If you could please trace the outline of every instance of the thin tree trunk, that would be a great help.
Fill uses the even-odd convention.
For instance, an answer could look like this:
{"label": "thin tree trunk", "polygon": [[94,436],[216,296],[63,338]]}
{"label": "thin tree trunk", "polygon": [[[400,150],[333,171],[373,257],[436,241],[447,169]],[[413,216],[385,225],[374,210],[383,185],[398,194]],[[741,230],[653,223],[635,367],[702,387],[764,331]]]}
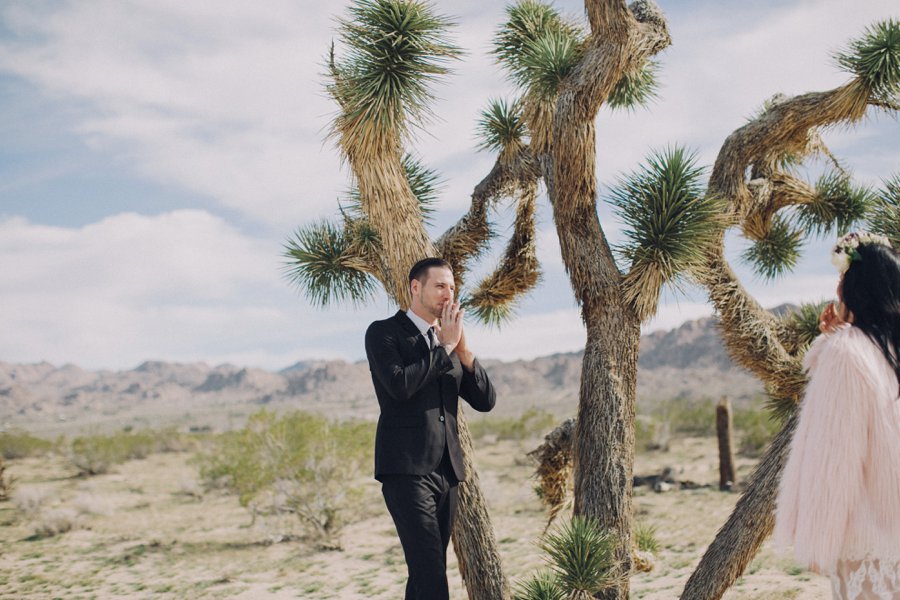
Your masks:
{"label": "thin tree trunk", "polygon": [[707,549],[698,566],[689,579],[680,597],[684,600],[718,600],[743,572],[773,528],[775,502],[781,475],[797,422],[796,412],[786,423],[773,440],[751,477],[748,489],[740,499],[728,520],[718,532],[714,540]]}
{"label": "thin tree trunk", "polygon": [[[632,313],[608,309],[604,314],[588,316],[594,325],[588,326],[588,337],[584,354],[579,406],[574,443],[574,514],[592,517],[605,529],[612,531],[617,537],[616,555],[623,573],[628,575],[632,568],[632,543],[631,539],[635,396],[638,346],[641,329]],[[629,598],[629,580],[625,576],[620,586],[603,591],[595,597],[607,600]]]}
{"label": "thin tree trunk", "polygon": [[624,576],[620,584],[597,595],[604,600],[625,600],[629,594],[629,575],[632,565],[631,542],[635,394],[640,324],[634,309],[625,302],[621,289],[622,278],[599,222],[596,191],[596,134],[594,121],[599,110],[622,75],[668,45],[670,40],[662,12],[651,2],[635,2],[630,11],[622,0],[586,0],[585,5],[593,33],[584,57],[569,76],[557,100],[547,157],[540,161],[553,210],[562,257],[587,329],[574,448],[575,514],[591,517],[617,537],[616,553]]}
{"label": "thin tree trunk", "polygon": [[716,408],[716,424],[719,455],[720,491],[731,490],[736,483],[736,476],[734,462],[734,456],[732,436],[732,411],[731,402],[727,397],[723,397]]}

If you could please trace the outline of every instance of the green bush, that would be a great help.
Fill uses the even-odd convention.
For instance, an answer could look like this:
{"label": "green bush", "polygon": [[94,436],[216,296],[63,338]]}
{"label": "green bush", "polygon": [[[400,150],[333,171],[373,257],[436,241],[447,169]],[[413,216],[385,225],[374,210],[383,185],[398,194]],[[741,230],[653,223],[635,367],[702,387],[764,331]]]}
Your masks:
{"label": "green bush", "polygon": [[498,440],[523,440],[541,437],[553,429],[558,423],[558,419],[548,412],[530,407],[519,418],[501,418],[486,416],[472,419],[468,422],[471,436],[477,439],[493,436]]}
{"label": "green bush", "polygon": [[[255,517],[267,518],[279,527],[298,525],[325,547],[339,548],[337,534],[350,519],[361,493],[360,487],[352,483],[366,469],[370,468],[374,443],[374,427],[371,423],[352,421],[340,422],[298,411],[280,416],[265,410],[252,414],[242,430],[222,434],[212,440],[209,447],[198,456],[201,480],[208,486],[221,486],[237,494],[242,506],[248,507]],[[288,522],[278,522],[279,517],[289,517]]]}
{"label": "green bush", "polygon": [[111,467],[129,460],[145,458],[153,453],[172,451],[182,451],[195,446],[190,436],[179,432],[174,428],[159,430],[148,429],[136,431],[127,426],[123,431],[107,435],[96,434],[81,436],[73,439],[69,447],[69,460],[78,470],[80,475],[94,475],[108,472]]}
{"label": "green bush", "polygon": [[131,459],[138,459],[147,457],[155,448],[156,441],[153,433],[149,431],[140,432],[125,432],[108,435],[101,435],[97,434],[78,437],[72,440],[69,453],[70,460],[82,475],[93,475],[106,473],[113,466]]}
{"label": "green bush", "polygon": [[55,444],[48,440],[34,436],[21,429],[14,428],[0,433],[0,455],[6,459],[15,459],[36,456],[43,456],[54,450]]}
{"label": "green bush", "polygon": [[715,435],[716,402],[711,399],[689,399],[676,398],[660,403],[652,413],[661,422],[669,423],[671,433],[697,436],[706,436]]}
{"label": "green bush", "polygon": [[739,438],[738,452],[745,456],[753,458],[760,457],[776,433],[780,430],[781,424],[777,418],[767,409],[760,404],[746,409],[735,410],[733,417],[733,426]]}

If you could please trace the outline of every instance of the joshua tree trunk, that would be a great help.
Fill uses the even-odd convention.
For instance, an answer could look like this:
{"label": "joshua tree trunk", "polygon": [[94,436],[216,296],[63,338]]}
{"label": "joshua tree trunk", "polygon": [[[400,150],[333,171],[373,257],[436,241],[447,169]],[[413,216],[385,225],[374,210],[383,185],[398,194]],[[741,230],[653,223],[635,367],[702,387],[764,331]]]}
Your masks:
{"label": "joshua tree trunk", "polygon": [[511,597],[508,582],[503,572],[495,536],[484,497],[481,491],[479,478],[472,459],[473,455],[471,437],[464,416],[460,410],[458,423],[460,443],[463,451],[466,473],[466,481],[459,486],[458,509],[457,520],[452,533],[452,537],[460,571],[470,600],[507,600]]}
{"label": "joshua tree trunk", "polygon": [[[621,0],[586,1],[585,7],[593,32],[585,56],[566,81],[557,101],[548,160],[542,160],[563,259],[587,329],[574,449],[575,513],[596,519],[601,526],[614,532],[618,540],[617,553],[624,575],[631,571],[631,528],[635,393],[640,324],[634,309],[627,304],[621,291],[622,278],[598,220],[596,190],[596,136],[594,120],[598,111],[622,76],[671,43],[663,16],[651,2],[634,3],[631,11]],[[620,585],[597,596],[608,600],[628,598],[629,587],[627,575]]]}

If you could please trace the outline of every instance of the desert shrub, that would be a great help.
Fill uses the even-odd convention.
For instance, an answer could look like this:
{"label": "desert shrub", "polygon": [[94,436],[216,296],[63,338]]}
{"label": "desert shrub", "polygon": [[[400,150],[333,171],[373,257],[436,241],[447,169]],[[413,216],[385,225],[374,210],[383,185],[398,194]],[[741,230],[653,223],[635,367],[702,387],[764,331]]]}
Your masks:
{"label": "desert shrub", "polygon": [[55,444],[48,440],[34,436],[21,429],[15,428],[0,432],[0,455],[6,459],[16,459],[34,456],[41,456],[45,455],[54,449]]}
{"label": "desert shrub", "polygon": [[672,433],[677,434],[700,436],[715,435],[715,418],[716,402],[709,398],[697,399],[674,398],[659,404],[651,413],[661,422],[667,423]]}
{"label": "desert shrub", "polygon": [[92,493],[82,493],[75,497],[71,503],[78,515],[108,515],[112,514],[113,510],[112,504],[107,499]]}
{"label": "desert shrub", "polygon": [[46,511],[37,518],[34,524],[33,533],[35,538],[46,538],[55,536],[69,531],[76,527],[78,516],[74,510],[67,508],[59,508]]}
{"label": "desert shrub", "polygon": [[129,460],[144,458],[157,449],[158,445],[156,433],[150,430],[138,431],[140,432],[125,431],[108,435],[97,434],[78,437],[72,440],[69,452],[69,458],[71,462],[78,470],[80,475],[94,475],[108,472],[111,467]]}
{"label": "desert shrub", "polygon": [[670,427],[668,423],[646,415],[638,415],[635,420],[635,447],[638,452],[647,451],[668,451],[671,437],[670,431]]}
{"label": "desert shrub", "polygon": [[474,439],[493,437],[498,440],[524,440],[541,437],[555,427],[558,423],[558,419],[548,412],[530,407],[519,418],[500,418],[488,416],[477,418],[470,418],[469,423],[470,433]]}
{"label": "desert shrub", "polygon": [[290,535],[296,525],[321,546],[339,548],[338,535],[342,527],[360,512],[353,510],[363,490],[353,483],[365,469],[370,468],[374,437],[374,426],[370,423],[351,421],[340,422],[302,412],[289,413],[281,416],[265,410],[252,414],[243,430],[221,434],[198,457],[201,479],[209,486],[223,486],[237,494],[241,505],[247,507],[255,517],[263,517],[268,524],[286,530],[275,533],[280,538]]}
{"label": "desert shrub", "polygon": [[20,487],[13,492],[11,497],[14,507],[25,516],[29,518],[35,517],[41,510],[48,497],[46,492],[41,488],[30,486],[25,487]]}
{"label": "desert shrub", "polygon": [[733,422],[734,428],[739,438],[738,451],[742,455],[753,458],[759,457],[779,430],[781,425],[771,412],[761,405],[757,405],[749,408],[736,410],[733,415]]}

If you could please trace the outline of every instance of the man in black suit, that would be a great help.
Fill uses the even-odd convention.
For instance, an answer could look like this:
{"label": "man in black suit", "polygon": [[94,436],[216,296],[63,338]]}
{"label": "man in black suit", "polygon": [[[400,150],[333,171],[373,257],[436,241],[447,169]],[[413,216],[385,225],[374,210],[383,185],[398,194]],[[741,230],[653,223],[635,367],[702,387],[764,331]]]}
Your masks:
{"label": "man in black suit", "polygon": [[455,284],[450,265],[441,259],[428,257],[415,264],[409,274],[412,302],[408,311],[398,311],[393,317],[372,323],[365,335],[366,352],[381,413],[377,425],[375,448],[375,477],[381,482],[384,499],[395,524],[409,571],[405,600],[446,600],[449,596],[446,572],[446,556],[457,500],[457,485],[465,476],[462,452],[459,444],[457,418],[459,396],[475,409],[484,412],[491,410],[495,403],[495,391],[486,373],[466,344],[463,326],[463,311],[454,299]]}

